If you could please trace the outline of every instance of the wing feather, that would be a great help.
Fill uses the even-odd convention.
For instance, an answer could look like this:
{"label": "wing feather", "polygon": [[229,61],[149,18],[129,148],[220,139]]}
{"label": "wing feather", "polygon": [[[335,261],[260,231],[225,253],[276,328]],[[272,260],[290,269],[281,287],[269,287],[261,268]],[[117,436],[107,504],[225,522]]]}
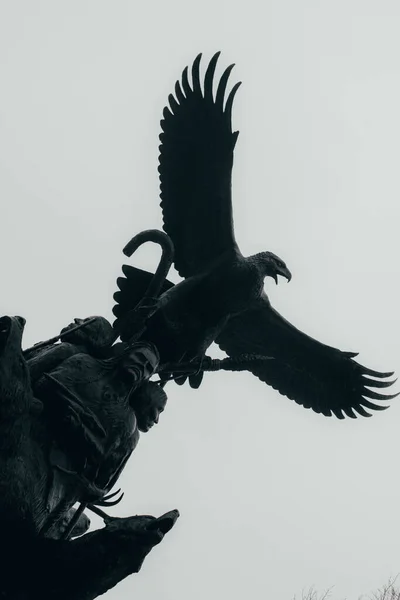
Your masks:
{"label": "wing feather", "polygon": [[165,232],[171,237],[175,248],[175,265],[181,276],[188,277],[204,270],[223,254],[237,250],[233,229],[231,191],[231,175],[233,163],[233,154],[238,132],[232,132],[231,116],[233,99],[240,84],[235,85],[227,99],[225,109],[223,105],[228,81],[233,65],[229,66],[220,78],[214,100],[213,87],[219,52],[210,61],[204,77],[204,93],[201,88],[200,67],[201,54],[196,57],[192,67],[192,88],[188,78],[188,68],[184,69],[180,82],[175,83],[175,96],[169,95],[169,106],[164,109],[163,114],[159,163],[161,202]]}
{"label": "wing feather", "polygon": [[255,375],[281,393],[304,407],[327,416],[333,414],[340,419],[345,417],[356,418],[358,414],[362,416],[371,416],[367,409],[377,411],[389,408],[370,400],[387,401],[398,395],[386,395],[373,391],[370,387],[383,388],[391,386],[395,381],[381,381],[394,373],[382,373],[366,368],[353,359],[354,353],[343,352],[335,348],[323,344],[301,332],[282,317],[270,306],[268,299],[264,297],[255,308],[232,318],[216,340],[220,347],[231,356],[237,356],[245,354],[256,354],[272,357],[275,359],[250,363],[248,369]]}
{"label": "wing feather", "polygon": [[[123,265],[122,270],[124,277],[118,277],[117,280],[118,291],[114,293],[113,297],[116,303],[113,308],[112,312],[116,318],[112,326],[119,332],[123,332],[124,319],[129,312],[135,308],[137,304],[141,301],[153,278],[154,274],[138,268],[128,265]],[[166,279],[161,290],[160,295],[175,285]]]}

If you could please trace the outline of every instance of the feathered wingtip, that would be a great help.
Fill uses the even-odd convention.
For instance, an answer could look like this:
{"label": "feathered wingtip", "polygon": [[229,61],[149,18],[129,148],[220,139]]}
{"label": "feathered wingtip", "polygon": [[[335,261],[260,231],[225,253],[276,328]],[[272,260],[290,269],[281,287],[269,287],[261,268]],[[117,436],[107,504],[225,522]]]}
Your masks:
{"label": "feathered wingtip", "polygon": [[[206,69],[204,77],[204,89],[202,90],[200,74],[200,65],[202,57],[202,53],[197,55],[192,65],[191,72],[192,85],[189,81],[189,67],[187,66],[183,69],[181,80],[176,81],[175,86],[175,97],[172,93],[168,97],[169,106],[164,108],[163,113],[163,120],[161,120],[161,126],[164,131],[165,122],[178,113],[181,106],[188,102],[197,98],[201,98],[205,101],[211,103],[223,113],[227,123],[231,126],[233,101],[242,82],[237,82],[233,87],[225,100],[227,85],[232,70],[235,65],[231,64],[226,68],[221,77],[218,84],[214,99],[213,86],[216,67],[222,51],[218,51],[212,57]],[[234,143],[235,143],[239,132],[234,132]]]}
{"label": "feathered wingtip", "polygon": [[[373,370],[355,363],[358,371],[361,376],[360,382],[361,386],[360,392],[361,397],[358,403],[353,405],[332,411],[335,416],[340,419],[345,418],[341,411],[351,418],[357,418],[357,414],[367,418],[373,415],[365,410],[380,411],[387,410],[390,406],[378,404],[370,400],[388,401],[397,397],[400,393],[390,394],[382,394],[370,388],[375,388],[379,389],[391,387],[398,379],[384,381],[382,380],[393,376],[395,372],[381,372]],[[348,353],[356,356],[356,353]]]}

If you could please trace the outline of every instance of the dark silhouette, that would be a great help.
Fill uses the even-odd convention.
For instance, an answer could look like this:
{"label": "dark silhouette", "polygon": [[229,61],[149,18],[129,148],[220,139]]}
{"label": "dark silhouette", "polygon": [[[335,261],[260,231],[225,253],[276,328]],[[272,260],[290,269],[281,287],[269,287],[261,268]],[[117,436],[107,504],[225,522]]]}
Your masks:
{"label": "dark silhouette", "polygon": [[[213,340],[232,357],[247,355],[264,355],[275,360],[248,361],[248,369],[265,382],[296,402],[326,416],[346,417],[371,416],[366,409],[381,410],[388,408],[370,401],[390,399],[395,396],[380,394],[368,388],[383,388],[392,385],[393,381],[382,381],[394,373],[382,373],[368,369],[354,361],[355,353],[341,351],[323,344],[302,333],[278,314],[272,307],[263,289],[263,277],[282,275],[290,280],[291,275],[283,261],[270,252],[263,252],[247,258],[243,257],[235,240],[232,217],[231,176],[234,148],[239,133],[232,131],[231,118],[232,104],[239,82],[233,87],[224,105],[225,91],[233,64],[224,71],[213,97],[213,79],[219,52],[209,62],[202,91],[199,70],[201,54],[195,59],[192,69],[192,87],[189,83],[187,67],[183,72],[181,82],[176,83],[175,96],[169,95],[169,106],[163,113],[159,168],[164,230],[171,238],[175,248],[174,264],[180,275],[187,279],[175,286],[167,281],[158,303],[159,309],[148,320],[144,338],[156,343],[162,362],[188,360],[202,356]],[[124,266],[125,279],[118,280],[119,291],[115,296],[118,305],[114,307],[117,331],[122,319],[136,304],[151,280],[152,275]],[[201,375],[190,379],[193,387],[197,387],[201,380]]]}
{"label": "dark silhouette", "polygon": [[94,531],[72,541],[54,540],[13,531],[9,528],[2,529],[1,547],[2,548],[0,594],[3,600],[92,600],[105,593],[129,575],[139,572],[148,553],[161,542],[164,536],[173,526],[179,516],[178,511],[172,510],[158,518],[145,515],[122,518],[106,517],[105,528]]}
{"label": "dark silhouette", "polygon": [[[140,384],[151,376],[158,364],[158,354],[150,344],[139,342],[112,359],[97,359],[85,353],[75,353],[43,377],[41,400],[33,395],[29,367],[20,346],[25,322],[21,317],[1,317],[0,322],[0,472],[0,514],[2,558],[0,568],[0,597],[16,600],[39,598],[47,599],[60,598],[79,600],[89,600],[98,596],[130,574],[139,570],[146,555],[173,525],[179,514],[174,510],[159,519],[145,516],[116,519],[105,517],[106,528],[72,541],[60,540],[74,515],[73,504],[104,497],[104,493],[111,488],[138,440],[138,430],[146,431],[156,422],[165,405],[166,396],[160,388],[157,398],[151,394],[151,402]],[[84,533],[90,524],[82,514],[76,525],[75,536]],[[84,459],[92,456],[95,451],[100,459],[95,470],[93,461]],[[83,463],[82,473],[75,469]],[[88,479],[85,472],[86,466],[89,470]],[[139,394],[132,394],[136,387]]]}
{"label": "dark silhouette", "polygon": [[134,339],[138,339],[148,325],[148,320],[156,311],[159,306],[159,296],[174,286],[166,278],[172,264],[174,256],[174,248],[169,236],[159,230],[146,230],[134,236],[122,251],[129,257],[143,244],[147,242],[152,242],[160,245],[162,252],[161,259],[154,275],[140,269],[127,265],[123,265],[122,270],[125,276],[117,278],[117,284],[121,292],[114,293],[114,298],[118,303],[113,310],[114,314],[118,317],[115,321],[113,326],[116,333],[124,343]]}
{"label": "dark silhouette", "polygon": [[[147,381],[158,366],[158,352],[154,346],[146,342],[110,345],[115,336],[112,326],[103,317],[91,317],[87,319],[77,319],[61,332],[62,343],[39,347],[36,353],[31,348],[28,363],[34,394],[44,407],[42,419],[52,440],[50,459],[52,466],[66,475],[71,476],[80,492],[80,499],[89,504],[112,505],[119,501],[108,502],[105,497],[114,485],[139,439],[139,431],[147,431],[158,419],[159,413],[163,411],[167,400],[165,392],[155,383]],[[48,521],[46,533],[51,529],[59,530],[59,522],[53,510],[54,523]],[[65,507],[61,504],[60,519],[65,513]],[[76,324],[83,326],[77,331]]]}

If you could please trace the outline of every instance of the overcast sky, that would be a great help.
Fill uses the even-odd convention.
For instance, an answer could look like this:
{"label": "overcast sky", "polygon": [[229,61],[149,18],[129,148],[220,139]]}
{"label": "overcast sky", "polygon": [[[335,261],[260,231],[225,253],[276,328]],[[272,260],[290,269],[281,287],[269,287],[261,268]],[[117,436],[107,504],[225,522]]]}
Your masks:
{"label": "overcast sky", "polygon": [[[241,131],[236,149],[233,187],[236,236],[244,255],[268,249],[283,257],[294,275],[290,284],[265,282],[274,308],[308,334],[345,350],[360,351],[360,362],[374,369],[400,371],[399,315],[400,5],[397,1],[337,0],[328,2],[288,0],[232,2],[218,0],[138,2],[123,0],[0,0],[0,74],[1,314],[21,314],[27,319],[25,346],[52,336],[75,317],[100,314],[111,319],[115,281],[124,258],[120,251],[131,236],[143,229],[161,227],[157,170],[159,122],[165,102],[184,66],[202,51],[207,60],[221,49],[220,69],[235,61],[232,81],[244,81],[234,103],[234,127]],[[400,571],[399,512],[400,403],[394,399],[390,409],[369,419],[339,421],[319,416],[298,406],[247,373],[207,374],[200,390],[168,385],[169,404],[157,427],[143,437],[120,481],[126,497],[113,514],[159,514],[177,507],[182,516],[160,546],[149,555],[140,574],[127,579],[108,594],[106,599],[177,600],[219,599],[288,600],[313,585],[320,590],[333,586],[334,600],[352,600],[375,589]],[[147,248],[135,255],[135,265],[154,270],[159,251]]]}

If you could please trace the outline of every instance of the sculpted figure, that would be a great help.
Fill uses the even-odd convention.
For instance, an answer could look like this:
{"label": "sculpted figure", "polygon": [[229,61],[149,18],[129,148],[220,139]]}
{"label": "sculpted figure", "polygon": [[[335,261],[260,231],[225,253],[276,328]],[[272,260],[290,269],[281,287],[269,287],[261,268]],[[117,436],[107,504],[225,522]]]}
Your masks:
{"label": "sculpted figure", "polygon": [[[51,464],[59,471],[57,477],[70,476],[80,490],[82,502],[97,503],[111,490],[139,439],[139,431],[147,431],[158,419],[166,404],[167,397],[162,388],[148,380],[157,368],[159,360],[157,349],[150,343],[109,345],[115,337],[111,325],[102,317],[91,318],[86,320],[79,319],[62,330],[62,342],[43,349],[29,359],[28,363],[32,377],[32,385],[35,396],[43,403],[43,418],[52,434],[53,442],[50,453]],[[68,333],[74,326],[86,322],[90,323],[76,331]],[[56,521],[50,530],[61,531]]]}
{"label": "sculpted figure", "polygon": [[[162,258],[155,274],[135,307],[128,313],[129,337],[130,343],[115,343],[118,334],[105,318],[99,316],[76,320],[61,331],[61,343],[53,343],[59,338],[37,344],[23,353],[28,362],[36,406],[42,408],[42,419],[51,435],[50,462],[55,469],[54,478],[69,476],[71,485],[79,490],[81,502],[93,509],[93,504],[112,505],[118,501],[104,501],[105,496],[115,483],[138,441],[140,431],[147,431],[158,420],[159,414],[165,407],[167,397],[160,385],[147,381],[159,363],[158,353],[154,345],[147,343],[131,345],[143,330],[147,318],[154,310],[153,297],[159,293],[159,282],[164,280],[171,263],[172,244],[165,234],[144,232],[137,237],[138,245],[147,241],[158,241],[162,249]],[[72,536],[90,525],[88,518],[67,507],[68,501],[61,503],[57,497],[58,484],[52,487],[54,497],[48,502],[51,515],[43,531],[47,536],[60,536],[73,525]]]}
{"label": "sculpted figure", "polygon": [[[19,317],[2,317],[0,321],[0,518],[1,528],[0,596],[11,599],[55,598],[89,600],[104,592],[130,573],[138,571],[146,555],[173,525],[179,515],[175,510],[158,519],[149,516],[120,519],[108,518],[105,528],[68,542],[57,539],[60,531],[48,529],[44,538],[48,519],[59,513],[61,530],[65,525],[66,514],[75,503],[98,492],[98,487],[87,487],[83,473],[80,487],[75,479],[82,476],[63,472],[62,464],[56,478],[51,456],[55,451],[53,435],[44,416],[51,401],[46,396],[51,387],[52,402],[63,404],[65,374],[74,372],[70,364],[64,373],[61,365],[49,374],[48,383],[43,383],[43,409],[33,396],[28,366],[21,349],[21,340],[25,321]],[[99,385],[97,393],[92,398],[92,406],[105,399],[104,395],[117,370],[123,373],[123,382],[116,393],[122,402],[120,412],[111,405],[100,410],[97,419],[99,428],[111,428],[110,440],[102,446],[104,462],[99,464],[95,479],[106,489],[112,484],[113,478],[137,443],[139,425],[145,432],[156,420],[163,407],[162,402],[148,412],[144,406],[137,405],[138,419],[130,404],[135,386],[152,374],[158,362],[158,357],[149,344],[140,344],[129,349],[122,357],[121,363],[116,359],[96,359],[87,354],[75,354],[65,361],[75,359],[76,376],[82,363],[93,375],[106,374],[107,385]],[[73,388],[71,393],[76,394],[77,405],[71,404],[74,410],[86,409],[81,403],[88,381],[84,376],[80,390]],[[63,454],[68,468],[74,461],[69,458],[69,448],[63,449],[60,443],[58,458]]]}
{"label": "sculpted figure", "polygon": [[[74,512],[74,504],[104,503],[139,439],[157,421],[167,401],[162,386],[148,380],[157,371],[166,378],[169,374],[183,382],[187,374],[192,388],[200,386],[203,370],[246,369],[290,399],[325,416],[347,417],[372,416],[368,411],[387,408],[375,402],[395,397],[372,390],[392,386],[391,373],[379,373],[356,363],[354,352],[344,352],[316,341],[292,326],[272,308],[263,286],[266,277],[292,279],[287,265],[269,250],[244,258],[236,241],[232,214],[231,177],[238,132],[232,130],[232,107],[239,83],[225,96],[232,65],[223,72],[214,94],[213,88],[218,52],[208,64],[203,83],[200,77],[200,54],[194,61],[190,83],[186,67],[163,113],[159,166],[164,233],[152,230],[139,233],[123,250],[129,257],[146,240],[159,243],[163,253],[155,275],[124,265],[122,278],[118,278],[114,327],[100,317],[76,324],[87,325],[78,331],[62,330],[61,343],[40,345],[22,353],[21,342],[24,320],[19,317],[0,318],[0,510],[2,555],[0,597],[21,600],[29,598],[91,600],[131,573],[139,570],[147,553],[175,523],[179,513],[174,510],[157,519],[147,515],[118,520],[104,515],[106,528],[67,542],[61,537],[86,532],[89,522],[80,509]],[[205,358],[205,352],[214,341],[231,357],[222,361]],[[175,285],[166,279],[172,261],[184,280]]]}

